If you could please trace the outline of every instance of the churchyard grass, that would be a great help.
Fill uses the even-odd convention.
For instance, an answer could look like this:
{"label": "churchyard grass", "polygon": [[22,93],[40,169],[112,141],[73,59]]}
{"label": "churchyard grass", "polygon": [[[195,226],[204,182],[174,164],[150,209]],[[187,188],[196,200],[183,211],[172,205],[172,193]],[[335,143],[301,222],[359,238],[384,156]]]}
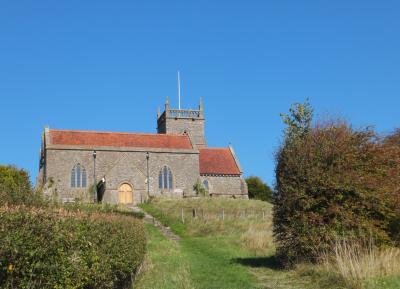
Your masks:
{"label": "churchyard grass", "polygon": [[[319,265],[301,264],[292,269],[282,269],[276,259],[272,233],[272,205],[265,202],[250,200],[216,199],[201,198],[180,200],[156,199],[150,203],[141,205],[144,210],[151,214],[171,229],[182,238],[179,242],[169,241],[150,225],[146,227],[149,241],[147,261],[135,287],[140,289],[148,288],[250,288],[293,289],[297,288],[312,289],[342,289],[346,288],[357,289],[391,289],[400,288],[400,276],[396,270],[389,274],[376,274],[372,276],[366,276],[354,282],[340,273],[337,260],[329,258],[329,262]],[[388,257],[388,254],[376,254],[375,257],[385,256],[387,262],[393,265],[395,260]],[[196,209],[196,218],[193,217],[193,209]],[[376,260],[383,266],[383,260]],[[184,218],[182,223],[182,208],[184,213]],[[221,216],[224,209],[224,217]]]}

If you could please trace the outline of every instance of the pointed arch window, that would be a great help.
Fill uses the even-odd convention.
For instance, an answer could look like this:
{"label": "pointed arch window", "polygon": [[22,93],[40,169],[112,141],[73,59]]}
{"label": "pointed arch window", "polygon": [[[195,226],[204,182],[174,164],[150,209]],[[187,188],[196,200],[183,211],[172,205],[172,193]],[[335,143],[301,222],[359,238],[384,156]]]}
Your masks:
{"label": "pointed arch window", "polygon": [[86,171],[84,167],[78,163],[72,168],[71,173],[71,187],[74,188],[83,188],[87,186],[87,176]]}
{"label": "pointed arch window", "polygon": [[172,190],[173,186],[173,176],[170,168],[166,166],[165,166],[160,170],[159,175],[159,189],[164,190]]}
{"label": "pointed arch window", "polygon": [[209,192],[209,181],[208,180],[204,180],[203,182],[203,186],[207,192],[208,194]]}

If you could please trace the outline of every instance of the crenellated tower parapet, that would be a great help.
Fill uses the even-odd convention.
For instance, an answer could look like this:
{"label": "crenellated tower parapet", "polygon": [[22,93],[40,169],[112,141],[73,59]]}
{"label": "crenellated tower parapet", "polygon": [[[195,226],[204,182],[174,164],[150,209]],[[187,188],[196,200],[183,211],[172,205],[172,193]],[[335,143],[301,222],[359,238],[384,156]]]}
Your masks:
{"label": "crenellated tower parapet", "polygon": [[178,134],[187,133],[190,137],[194,145],[199,148],[206,147],[206,144],[204,128],[205,121],[203,107],[202,99],[200,97],[200,101],[198,109],[180,109],[170,108],[168,98],[166,98],[165,109],[162,114],[158,113],[157,118],[157,132],[161,134]]}

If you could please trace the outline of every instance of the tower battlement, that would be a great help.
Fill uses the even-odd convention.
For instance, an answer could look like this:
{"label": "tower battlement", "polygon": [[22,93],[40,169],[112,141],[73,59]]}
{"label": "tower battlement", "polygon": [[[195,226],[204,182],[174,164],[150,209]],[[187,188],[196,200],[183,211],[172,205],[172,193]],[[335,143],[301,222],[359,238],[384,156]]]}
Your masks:
{"label": "tower battlement", "polygon": [[199,107],[197,110],[191,109],[173,109],[169,107],[168,97],[166,100],[164,112],[160,116],[160,112],[158,112],[157,117],[157,132],[160,134],[176,134],[187,133],[190,137],[194,145],[199,148],[206,147],[206,143],[204,131],[204,123],[205,121],[203,109],[202,99],[200,99]]}

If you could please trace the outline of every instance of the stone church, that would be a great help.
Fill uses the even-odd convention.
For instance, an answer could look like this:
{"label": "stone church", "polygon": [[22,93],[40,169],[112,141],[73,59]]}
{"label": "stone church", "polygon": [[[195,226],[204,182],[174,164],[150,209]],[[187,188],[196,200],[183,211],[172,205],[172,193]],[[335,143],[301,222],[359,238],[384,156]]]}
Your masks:
{"label": "stone church", "polygon": [[157,133],[131,133],[51,129],[46,126],[42,138],[39,174],[37,178],[37,185],[43,188],[43,192],[62,202],[85,201],[95,201],[115,204],[119,203],[128,204],[140,203],[153,196],[180,197],[194,197],[200,191],[195,189],[201,187],[204,194],[215,197],[248,198],[247,188],[240,165],[232,147],[218,148],[208,148],[205,136],[205,121],[202,100],[197,110],[170,108],[167,98],[164,113],[157,115]]}

